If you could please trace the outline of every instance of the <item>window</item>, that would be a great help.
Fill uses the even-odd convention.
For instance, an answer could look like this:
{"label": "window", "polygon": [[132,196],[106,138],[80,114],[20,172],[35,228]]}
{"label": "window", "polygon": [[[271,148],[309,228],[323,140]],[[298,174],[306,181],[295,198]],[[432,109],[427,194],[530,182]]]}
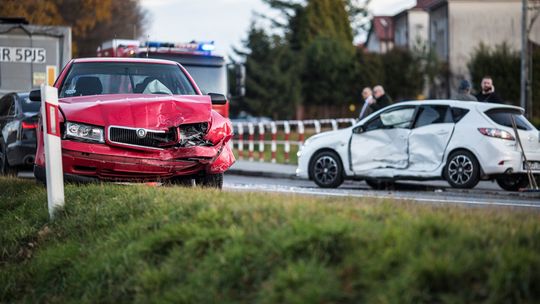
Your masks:
{"label": "window", "polygon": [[30,100],[28,96],[22,95],[24,96],[19,96],[19,99],[23,114],[24,113],[36,113],[40,111],[41,102],[35,102]]}
{"label": "window", "polygon": [[381,114],[377,117],[366,124],[365,129],[367,131],[379,129],[402,128],[409,128],[411,124],[415,111],[415,107],[410,107],[406,108],[399,108],[390,110]]}
{"label": "window", "polygon": [[419,114],[414,127],[417,128],[428,125],[432,124],[449,123],[453,123],[454,121],[448,106],[436,105],[428,105],[426,106],[421,106],[419,110]]}
{"label": "window", "polygon": [[86,63],[76,63],[72,66],[66,79],[60,89],[60,97],[80,96],[110,94],[156,94],[179,95],[196,95],[195,90],[179,66],[168,64],[125,62],[88,62]]}
{"label": "window", "polygon": [[453,120],[456,123],[460,121],[469,111],[469,110],[461,108],[452,107],[451,109]]}
{"label": "window", "polygon": [[497,124],[508,127],[512,128],[512,118],[513,116],[515,121],[518,129],[523,130],[532,130],[532,126],[522,114],[519,110],[515,109],[505,108],[500,108],[498,109],[492,109],[485,112],[485,113],[491,120]]}
{"label": "window", "polygon": [[14,115],[15,109],[13,96],[11,95],[7,95],[0,99],[0,117],[11,116],[9,115]]}

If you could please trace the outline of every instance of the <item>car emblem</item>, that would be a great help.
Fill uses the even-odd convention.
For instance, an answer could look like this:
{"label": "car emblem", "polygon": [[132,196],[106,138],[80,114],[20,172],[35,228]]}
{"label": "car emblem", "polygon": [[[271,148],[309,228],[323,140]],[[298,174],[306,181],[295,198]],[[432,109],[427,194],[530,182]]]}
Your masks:
{"label": "car emblem", "polygon": [[138,129],[136,132],[137,136],[142,139],[143,138],[145,138],[147,134],[147,131],[144,129]]}

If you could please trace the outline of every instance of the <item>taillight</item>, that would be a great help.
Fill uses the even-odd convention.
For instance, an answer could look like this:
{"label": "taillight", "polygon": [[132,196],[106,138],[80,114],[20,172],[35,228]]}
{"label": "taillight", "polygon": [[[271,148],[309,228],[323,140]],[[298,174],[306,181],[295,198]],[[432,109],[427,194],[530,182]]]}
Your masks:
{"label": "taillight", "polygon": [[486,136],[508,140],[514,141],[515,139],[513,135],[506,131],[494,128],[478,128],[478,131],[482,134]]}
{"label": "taillight", "polygon": [[38,123],[36,122],[24,122],[23,120],[22,125],[22,129],[36,129],[38,127]]}

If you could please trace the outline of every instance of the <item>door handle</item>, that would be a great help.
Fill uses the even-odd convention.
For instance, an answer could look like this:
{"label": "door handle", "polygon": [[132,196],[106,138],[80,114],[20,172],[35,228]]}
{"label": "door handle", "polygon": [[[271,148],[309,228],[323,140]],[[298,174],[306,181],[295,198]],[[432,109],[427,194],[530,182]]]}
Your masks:
{"label": "door handle", "polygon": [[449,133],[448,131],[444,130],[440,130],[435,133],[438,135],[445,135]]}

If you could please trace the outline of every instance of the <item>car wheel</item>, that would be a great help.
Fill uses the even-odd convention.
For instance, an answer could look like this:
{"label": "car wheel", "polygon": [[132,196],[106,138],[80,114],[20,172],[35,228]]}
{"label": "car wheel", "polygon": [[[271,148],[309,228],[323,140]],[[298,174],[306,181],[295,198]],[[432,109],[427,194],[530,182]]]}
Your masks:
{"label": "car wheel", "polygon": [[15,168],[10,166],[7,159],[7,152],[6,145],[3,140],[0,140],[0,175],[16,175],[16,172],[17,173]]}
{"label": "car wheel", "polygon": [[197,178],[196,181],[196,185],[207,188],[211,188],[222,189],[223,183],[223,173],[218,173],[220,174],[207,174]]}
{"label": "car wheel", "polygon": [[503,189],[507,191],[517,191],[528,186],[529,182],[528,178],[526,175],[522,174],[505,174],[497,177],[496,180],[497,184]]}
{"label": "car wheel", "polygon": [[319,187],[324,188],[336,188],[340,186],[343,182],[343,167],[340,159],[335,152],[328,151],[324,151],[319,153],[314,156],[311,162],[310,169],[311,175],[314,181]]}
{"label": "car wheel", "polygon": [[194,179],[192,178],[188,178],[176,177],[169,180],[168,184],[176,186],[189,187],[193,187],[194,185]]}
{"label": "car wheel", "polygon": [[370,186],[372,188],[378,190],[385,190],[391,188],[394,184],[394,183],[390,181],[386,181],[382,180],[369,178],[365,180],[366,184]]}
{"label": "car wheel", "polygon": [[463,151],[457,151],[451,154],[448,159],[448,162],[445,168],[445,178],[450,185],[455,188],[465,188],[469,189],[474,187],[479,183],[480,166],[475,156],[470,152],[462,150]]}

